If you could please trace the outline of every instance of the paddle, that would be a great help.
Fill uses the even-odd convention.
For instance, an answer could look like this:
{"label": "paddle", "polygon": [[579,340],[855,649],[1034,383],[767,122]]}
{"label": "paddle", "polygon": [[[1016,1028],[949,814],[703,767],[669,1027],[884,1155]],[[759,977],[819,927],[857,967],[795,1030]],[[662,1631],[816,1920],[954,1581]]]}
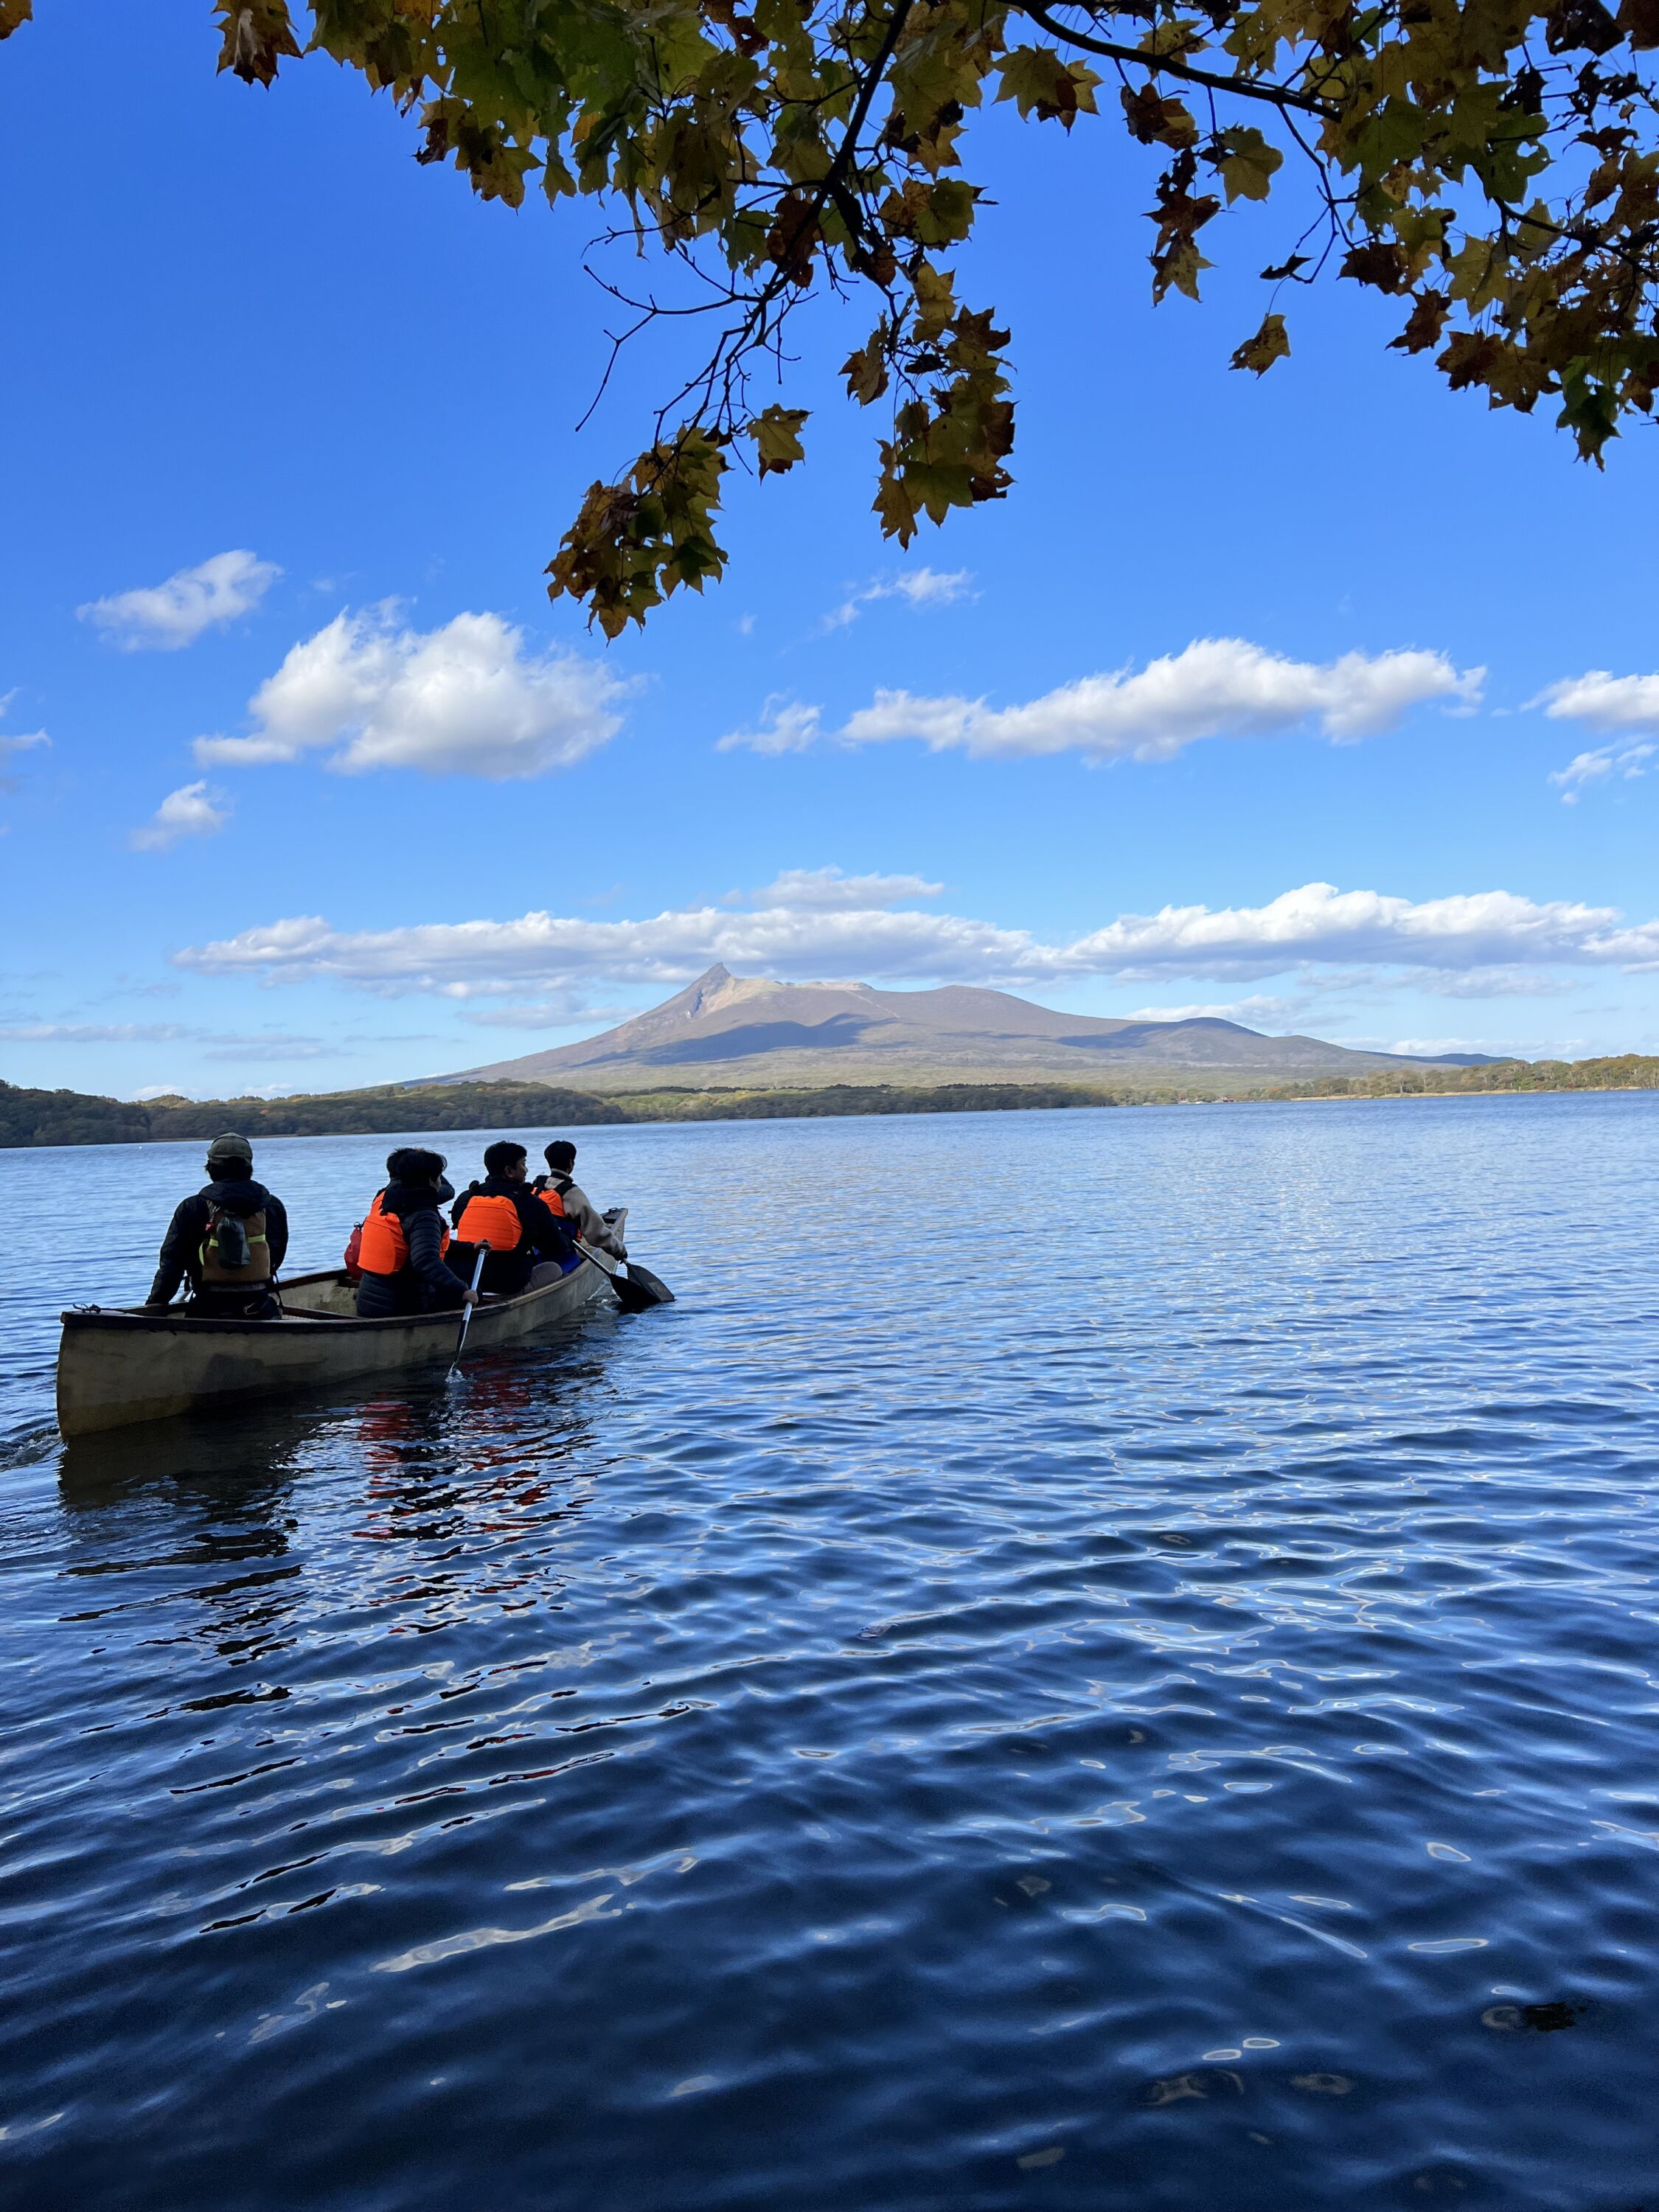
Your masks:
{"label": "paddle", "polygon": [[673,1294],[660,1280],[630,1261],[629,1276],[623,1276],[617,1262],[579,1237],[575,1239],[579,1249],[606,1274],[624,1312],[642,1311],[659,1304],[674,1302]]}
{"label": "paddle", "polygon": [[[465,1307],[450,1372],[452,1377],[457,1370],[465,1346],[473,1308],[471,1304]],[[474,1294],[477,1292],[483,1267],[489,1248],[486,1245],[479,1245],[471,1286]]]}
{"label": "paddle", "polygon": [[629,1282],[648,1291],[657,1303],[675,1303],[675,1295],[662,1280],[639,1263],[630,1260],[628,1264]]}
{"label": "paddle", "polygon": [[[647,1291],[657,1303],[675,1303],[674,1293],[653,1273],[635,1261],[626,1259],[629,1282]],[[628,1208],[609,1210],[603,1217],[614,1236],[620,1241],[627,1218]]]}

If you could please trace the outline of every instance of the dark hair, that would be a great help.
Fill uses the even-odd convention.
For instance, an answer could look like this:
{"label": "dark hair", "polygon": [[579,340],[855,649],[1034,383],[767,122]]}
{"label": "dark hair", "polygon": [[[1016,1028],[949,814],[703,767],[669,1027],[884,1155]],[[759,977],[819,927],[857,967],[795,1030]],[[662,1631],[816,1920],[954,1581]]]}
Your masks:
{"label": "dark hair", "polygon": [[560,1173],[568,1172],[574,1165],[576,1156],[576,1146],[566,1139],[551,1141],[545,1148],[544,1156],[550,1169]]}
{"label": "dark hair", "polygon": [[386,1162],[387,1174],[395,1181],[417,1185],[436,1182],[441,1177],[447,1162],[442,1154],[419,1147],[399,1147],[389,1154]]}
{"label": "dark hair", "polygon": [[487,1147],[483,1155],[483,1164],[487,1175],[503,1174],[515,1164],[526,1158],[526,1146],[509,1140],[498,1140]]}

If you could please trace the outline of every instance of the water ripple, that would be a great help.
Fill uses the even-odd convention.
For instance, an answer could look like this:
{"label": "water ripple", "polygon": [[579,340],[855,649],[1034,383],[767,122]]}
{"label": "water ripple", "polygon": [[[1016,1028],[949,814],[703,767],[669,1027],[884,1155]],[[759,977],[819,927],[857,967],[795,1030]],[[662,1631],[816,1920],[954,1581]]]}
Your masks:
{"label": "water ripple", "polygon": [[[49,1427],[52,1330],[32,1267],[0,1283],[0,1528],[8,1728],[0,1737],[0,2191],[22,2211],[106,2203],[211,2212],[499,2203],[582,2212],[1000,2212],[1014,2205],[1122,2212],[1456,2203],[1471,2212],[1631,2212],[1654,2196],[1648,2016],[1659,1975],[1655,1354],[1659,1322],[1650,1249],[1659,1100],[1635,1096],[606,1130],[583,1139],[585,1179],[635,1206],[635,1235],[683,1301],[637,1321],[599,1316],[545,1350],[477,1359],[461,1380],[56,1447]],[[321,1260],[373,1182],[382,1139],[272,1144],[260,1159]],[[131,1292],[190,1155],[150,1147],[119,1155],[133,1212],[111,1230]],[[51,1156],[0,1157],[14,1219],[45,1202]],[[67,1260],[52,1301],[123,1294]]]}

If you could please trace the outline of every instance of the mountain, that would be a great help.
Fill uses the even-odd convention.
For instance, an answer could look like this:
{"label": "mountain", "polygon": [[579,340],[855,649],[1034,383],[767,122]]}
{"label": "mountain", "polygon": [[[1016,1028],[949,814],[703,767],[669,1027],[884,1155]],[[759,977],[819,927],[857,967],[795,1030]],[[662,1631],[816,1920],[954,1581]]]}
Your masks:
{"label": "mountain", "polygon": [[1310,1075],[1373,1073],[1400,1066],[1484,1065],[1486,1055],[1443,1055],[1433,1062],[1346,1048],[1309,1036],[1270,1036],[1213,1017],[1164,1022],[1099,1018],[1060,1012],[997,990],[957,986],[917,991],[884,991],[861,982],[790,983],[734,976],[719,964],[665,1003],[588,1040],[430,1079],[568,1082],[592,1092],[648,1089],[1035,1079],[1151,1085],[1199,1079],[1202,1088],[1243,1086]]}

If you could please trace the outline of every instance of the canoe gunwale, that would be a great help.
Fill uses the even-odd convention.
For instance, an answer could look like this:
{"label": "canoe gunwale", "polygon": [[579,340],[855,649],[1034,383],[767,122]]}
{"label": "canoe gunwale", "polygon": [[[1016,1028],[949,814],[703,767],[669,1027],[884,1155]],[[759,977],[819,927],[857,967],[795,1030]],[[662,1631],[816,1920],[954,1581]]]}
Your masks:
{"label": "canoe gunwale", "polygon": [[[211,1335],[256,1338],[278,1328],[284,1337],[302,1333],[336,1335],[342,1331],[362,1332],[412,1330],[435,1325],[458,1328],[461,1308],[411,1314],[371,1316],[323,1315],[313,1309],[283,1313],[278,1319],[212,1318],[189,1316],[181,1306],[156,1310],[131,1308],[72,1308],[59,1315],[65,1329],[107,1329],[168,1334],[186,1329],[191,1340]],[[607,1272],[586,1261],[555,1281],[505,1297],[486,1297],[477,1310],[474,1325],[495,1314],[523,1310],[563,1291],[587,1270],[603,1276]],[[311,1273],[277,1286],[278,1294],[322,1282],[343,1282],[348,1279],[342,1269]]]}

